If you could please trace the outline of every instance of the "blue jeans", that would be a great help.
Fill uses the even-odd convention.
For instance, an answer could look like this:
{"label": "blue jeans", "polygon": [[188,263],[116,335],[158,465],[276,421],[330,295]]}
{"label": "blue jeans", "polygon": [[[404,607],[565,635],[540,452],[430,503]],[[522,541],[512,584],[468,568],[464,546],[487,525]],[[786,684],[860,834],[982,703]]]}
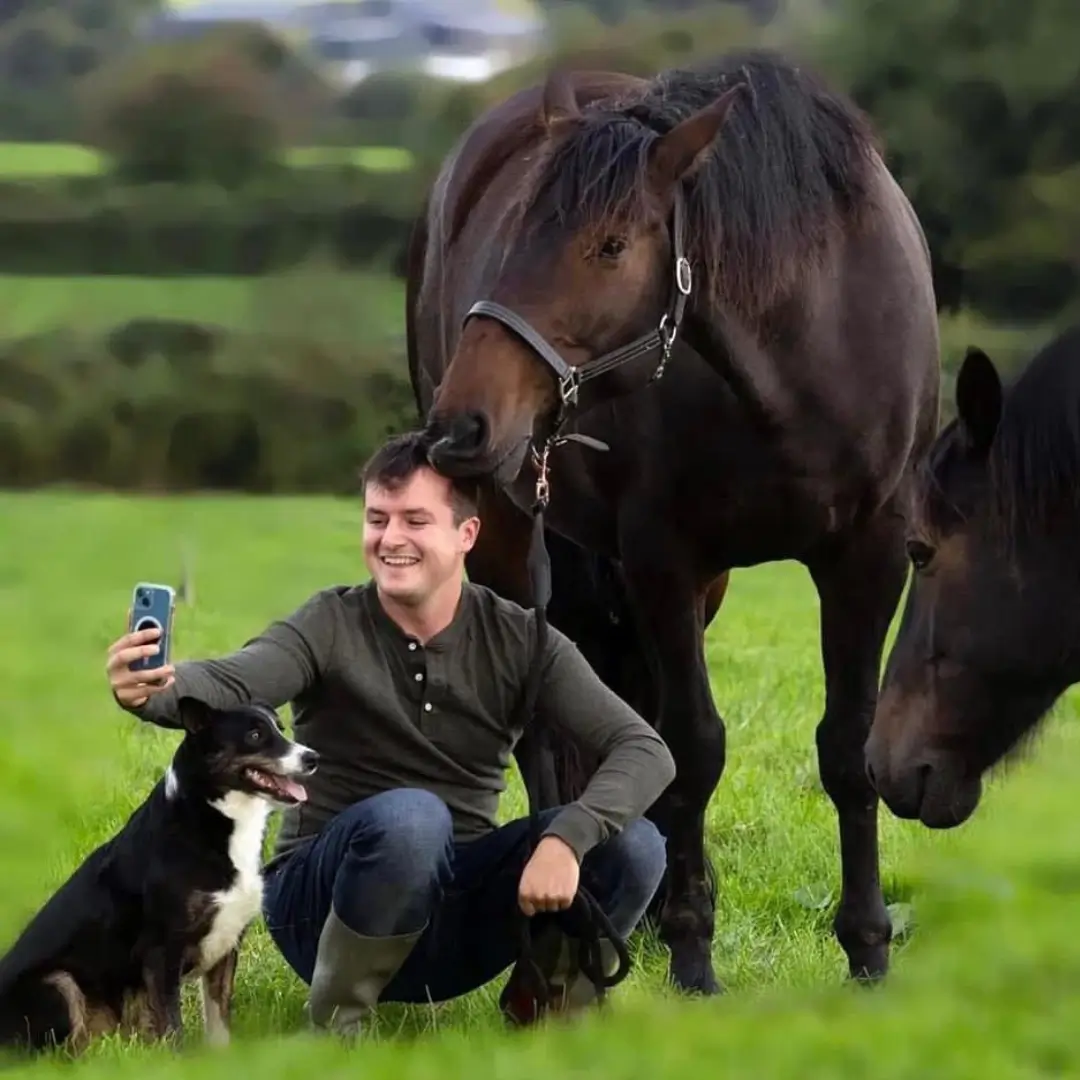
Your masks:
{"label": "blue jeans", "polygon": [[[332,904],[339,917],[354,931],[365,936],[389,936],[427,928],[403,966],[381,994],[381,1001],[414,1002],[440,1001],[457,997],[489,982],[518,958],[519,940],[518,883],[525,864],[529,819],[518,819],[478,839],[455,844],[449,810],[440,798],[421,789],[399,788],[357,802],[329,822],[321,833],[268,872],[263,910],[268,931],[287,963],[305,983],[310,984],[321,930]],[[583,860],[580,877],[623,938],[635,927],[655,893],[666,867],[665,840],[650,820],[638,818],[616,836],[594,847]],[[558,810],[540,815],[545,826]],[[560,918],[552,913],[534,916],[538,920]]]}

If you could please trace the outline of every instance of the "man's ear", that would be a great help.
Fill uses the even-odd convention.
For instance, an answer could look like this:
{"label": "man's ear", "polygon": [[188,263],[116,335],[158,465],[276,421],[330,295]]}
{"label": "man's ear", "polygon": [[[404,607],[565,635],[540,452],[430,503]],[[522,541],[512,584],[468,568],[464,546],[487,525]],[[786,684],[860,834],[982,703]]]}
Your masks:
{"label": "man's ear", "polygon": [[477,540],[481,526],[481,522],[479,516],[472,516],[464,521],[461,526],[462,532],[462,541],[463,547],[466,553],[472,550]]}
{"label": "man's ear", "polygon": [[212,708],[197,698],[185,695],[179,699],[178,710],[182,728],[191,733],[196,733],[204,729],[211,723],[214,711]]}

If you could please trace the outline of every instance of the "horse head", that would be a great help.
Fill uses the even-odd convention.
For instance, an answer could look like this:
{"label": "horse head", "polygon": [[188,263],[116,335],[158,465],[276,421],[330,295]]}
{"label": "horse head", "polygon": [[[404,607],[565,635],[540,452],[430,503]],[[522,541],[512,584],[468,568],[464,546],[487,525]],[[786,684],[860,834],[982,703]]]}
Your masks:
{"label": "horse head", "polygon": [[681,187],[700,165],[745,84],[739,83],[662,133],[632,117],[631,109],[579,108],[571,76],[558,71],[547,78],[537,119],[542,143],[534,169],[523,179],[520,198],[507,210],[506,244],[490,295],[470,309],[428,417],[432,465],[448,474],[493,476],[502,483],[512,482],[522,470],[530,444],[551,437],[568,414],[642,385],[666,363],[692,290],[692,275],[686,253],[686,219]]}

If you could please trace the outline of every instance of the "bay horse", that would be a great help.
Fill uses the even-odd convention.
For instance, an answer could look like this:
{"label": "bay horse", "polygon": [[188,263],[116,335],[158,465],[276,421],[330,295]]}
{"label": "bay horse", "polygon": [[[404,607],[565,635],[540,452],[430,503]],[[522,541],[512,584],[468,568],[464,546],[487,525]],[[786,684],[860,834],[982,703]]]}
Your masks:
{"label": "bay horse", "polygon": [[[789,558],[806,566],[820,596],[825,702],[816,737],[820,777],[838,814],[842,889],[833,927],[855,978],[885,975],[892,932],[878,875],[877,798],[864,769],[863,746],[873,714],[884,638],[906,577],[903,510],[914,464],[937,431],[940,374],[936,309],[927,244],[912,207],[884,164],[871,125],[855,106],[779,54],[755,51],[645,79],[621,73],[556,71],[478,116],[443,162],[415,224],[408,260],[407,334],[410,375],[438,470],[483,479],[482,533],[467,567],[471,578],[526,606],[531,602],[526,560],[538,499],[551,533],[567,541],[553,559],[551,623],[575,638],[575,619],[593,619],[591,641],[602,643],[604,611],[625,608],[621,639],[643,660],[611,667],[615,688],[657,727],[675,757],[678,775],[649,812],[669,842],[659,926],[677,988],[713,994],[721,989],[713,967],[714,895],[705,846],[705,814],[727,759],[724,727],[711,693],[703,641],[733,569]],[[548,798],[570,800],[588,776],[551,766]],[[536,750],[523,739],[517,759]]]}
{"label": "bay horse", "polygon": [[1059,697],[1080,677],[1080,327],[1072,326],[1044,345],[1007,390],[990,358],[980,348],[970,346],[958,374],[955,391],[956,418],[943,429],[921,468],[910,519],[907,549],[914,573],[884,676],[879,704],[866,746],[868,771],[879,793],[894,815],[935,828],[954,828],[970,818],[980,803],[984,776],[1027,744]]}

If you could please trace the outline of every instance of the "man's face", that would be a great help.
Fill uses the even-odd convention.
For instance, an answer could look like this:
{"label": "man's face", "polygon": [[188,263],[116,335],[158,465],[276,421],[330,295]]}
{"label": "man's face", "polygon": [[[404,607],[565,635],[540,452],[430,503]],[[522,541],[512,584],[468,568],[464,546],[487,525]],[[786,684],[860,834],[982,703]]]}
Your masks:
{"label": "man's face", "polygon": [[414,606],[421,605],[449,581],[461,578],[464,568],[464,555],[474,546],[480,521],[474,516],[455,524],[451,500],[452,491],[450,481],[430,469],[421,468],[396,490],[389,490],[370,482],[366,488],[363,545],[366,564],[381,593],[399,603]]}

